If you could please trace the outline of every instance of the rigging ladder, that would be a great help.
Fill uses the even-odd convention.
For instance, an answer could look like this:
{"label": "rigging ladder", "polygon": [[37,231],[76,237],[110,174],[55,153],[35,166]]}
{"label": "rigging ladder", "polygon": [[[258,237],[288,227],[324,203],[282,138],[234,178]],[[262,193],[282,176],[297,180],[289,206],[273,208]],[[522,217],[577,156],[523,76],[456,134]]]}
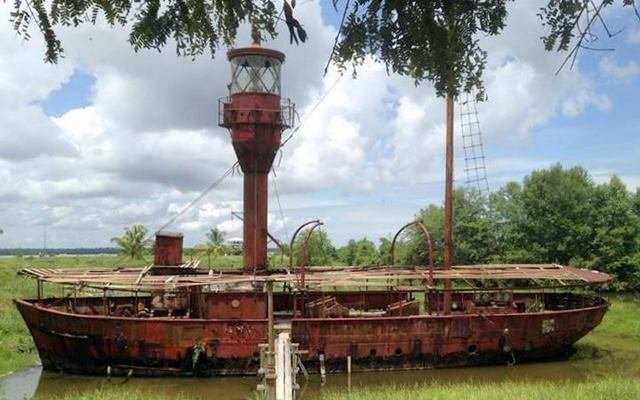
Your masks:
{"label": "rigging ladder", "polygon": [[464,154],[465,164],[466,184],[467,188],[472,188],[477,190],[484,195],[489,195],[489,188],[486,170],[485,157],[483,148],[482,135],[478,116],[477,103],[474,93],[466,93],[466,100],[459,103],[460,115],[460,123]]}

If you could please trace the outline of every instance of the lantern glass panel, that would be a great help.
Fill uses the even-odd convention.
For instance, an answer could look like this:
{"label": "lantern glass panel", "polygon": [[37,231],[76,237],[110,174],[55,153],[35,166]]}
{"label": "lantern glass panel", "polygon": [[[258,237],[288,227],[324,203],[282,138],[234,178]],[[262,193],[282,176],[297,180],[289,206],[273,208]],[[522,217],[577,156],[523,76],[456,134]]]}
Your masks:
{"label": "lantern glass panel", "polygon": [[247,55],[233,58],[231,61],[232,69],[232,80],[230,88],[231,94],[246,92],[268,93],[273,94],[280,95],[280,80],[281,62],[277,59],[260,55]]}

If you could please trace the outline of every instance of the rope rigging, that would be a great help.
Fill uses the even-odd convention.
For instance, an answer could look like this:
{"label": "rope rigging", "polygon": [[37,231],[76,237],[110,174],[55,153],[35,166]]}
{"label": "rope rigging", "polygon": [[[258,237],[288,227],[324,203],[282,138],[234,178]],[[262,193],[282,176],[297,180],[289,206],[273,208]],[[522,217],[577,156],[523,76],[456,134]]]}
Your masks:
{"label": "rope rigging", "polygon": [[299,123],[292,131],[287,137],[280,145],[280,148],[284,147],[288,142],[300,129],[304,124],[311,114],[313,114],[330,93],[337,85],[343,76],[343,74],[340,74],[333,83],[314,104],[311,109],[307,112],[300,118]]}
{"label": "rope rigging", "polygon": [[174,223],[177,219],[181,217],[201,200],[211,191],[216,187],[223,182],[225,178],[232,174],[238,164],[237,160],[232,166],[228,169],[216,180],[206,188],[194,199],[190,202],[179,212],[174,216],[166,223],[160,227],[157,231],[161,231],[169,226]]}
{"label": "rope rigging", "polygon": [[277,176],[275,170],[276,169],[272,169],[272,173],[273,179],[272,179],[277,202],[279,210],[280,217],[282,221],[285,234],[287,238],[289,237],[289,233],[285,218],[281,204],[279,192],[277,182]]}

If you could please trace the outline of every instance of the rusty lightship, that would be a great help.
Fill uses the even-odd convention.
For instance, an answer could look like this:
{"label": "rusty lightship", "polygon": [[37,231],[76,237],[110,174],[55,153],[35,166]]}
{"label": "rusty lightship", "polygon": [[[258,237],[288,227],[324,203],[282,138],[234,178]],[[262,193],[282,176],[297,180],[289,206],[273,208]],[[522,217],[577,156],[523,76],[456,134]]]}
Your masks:
{"label": "rusty lightship", "polygon": [[[576,288],[608,283],[611,277],[603,273],[553,264],[450,266],[434,266],[429,231],[419,222],[410,223],[427,237],[429,261],[426,265],[394,266],[393,247],[387,265],[366,267],[307,267],[303,264],[279,269],[267,268],[267,243],[268,175],[281,142],[281,133],[292,126],[295,114],[291,102],[280,97],[283,53],[256,45],[228,52],[232,73],[229,97],[219,101],[219,124],[229,129],[244,181],[243,270],[223,271],[201,268],[194,262],[182,262],[183,235],[161,231],[156,234],[154,264],[144,268],[84,269],[25,268],[19,273],[37,280],[38,291],[34,298],[14,300],[30,331],[45,369],[81,374],[131,374],[145,376],[184,375],[255,375],[260,367],[260,345],[267,342],[274,323],[287,326],[301,351],[300,360],[310,372],[317,371],[320,361],[325,361],[328,372],[345,370],[347,357],[353,362],[353,371],[448,367],[533,361],[565,355],[574,343],[600,323],[609,305],[605,298]],[[64,296],[44,297],[44,285],[62,285]],[[312,230],[318,222],[303,225]]]}

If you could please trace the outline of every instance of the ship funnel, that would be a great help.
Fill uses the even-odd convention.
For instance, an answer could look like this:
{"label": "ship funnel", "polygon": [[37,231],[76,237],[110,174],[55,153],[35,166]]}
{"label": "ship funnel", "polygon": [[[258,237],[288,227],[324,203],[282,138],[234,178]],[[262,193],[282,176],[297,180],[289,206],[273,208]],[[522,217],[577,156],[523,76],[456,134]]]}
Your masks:
{"label": "ship funnel", "polygon": [[160,232],[156,232],[154,251],[154,265],[163,266],[176,266],[182,264],[183,242],[183,234],[176,232],[158,231]]}

